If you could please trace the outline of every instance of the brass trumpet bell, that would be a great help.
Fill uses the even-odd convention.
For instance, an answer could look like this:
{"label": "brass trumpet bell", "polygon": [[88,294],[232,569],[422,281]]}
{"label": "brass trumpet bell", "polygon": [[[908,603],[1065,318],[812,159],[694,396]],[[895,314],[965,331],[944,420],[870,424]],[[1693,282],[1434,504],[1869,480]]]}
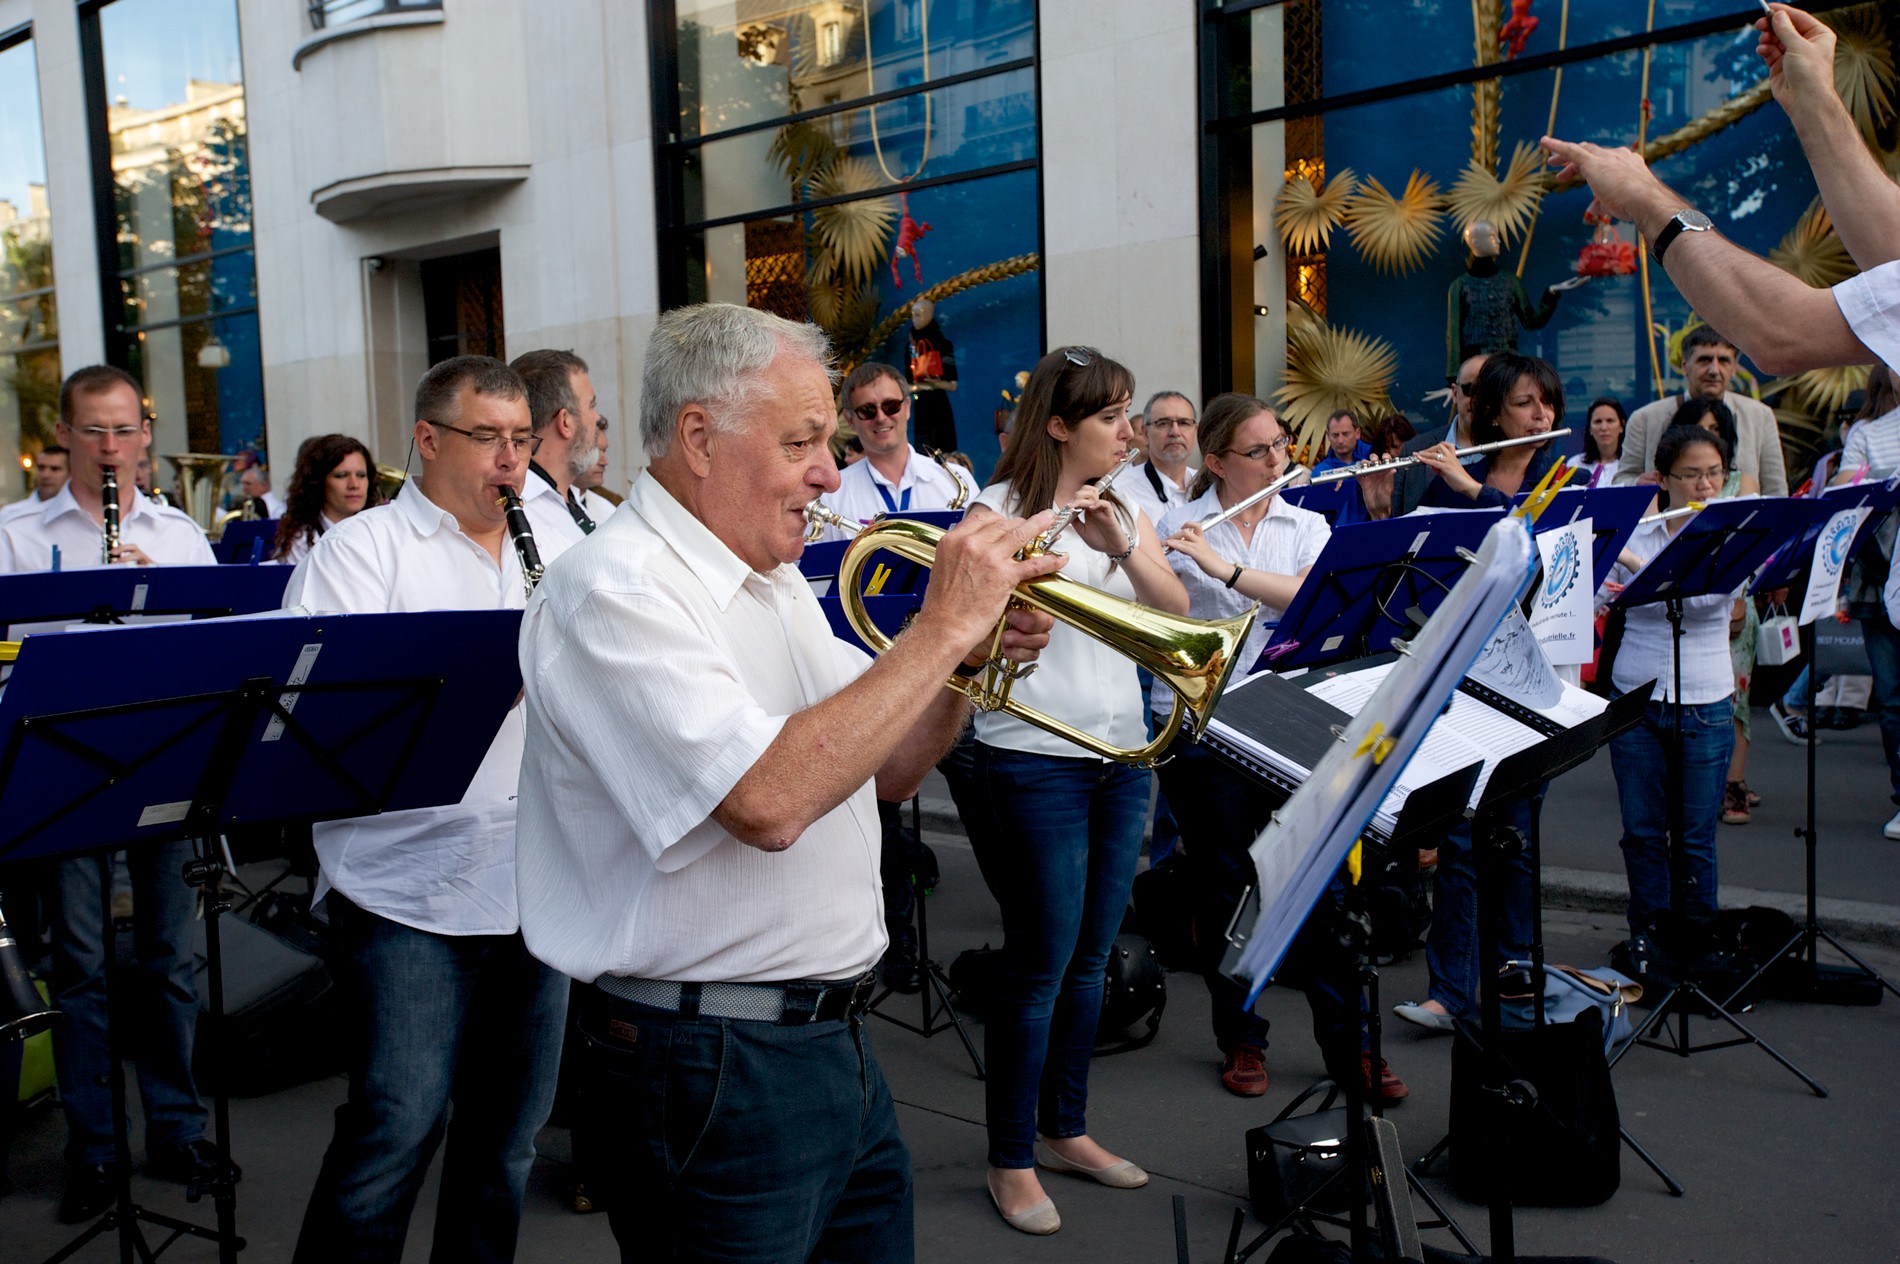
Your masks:
{"label": "brass trumpet bell", "polygon": [[[1150,768],[1182,728],[1198,739],[1237,661],[1237,656],[1257,615],[1258,606],[1232,619],[1209,621],[1157,611],[1055,574],[1027,581],[1015,590],[1012,606],[1039,610],[1099,641],[1159,678],[1175,695],[1166,726],[1149,744],[1138,748],[1119,748],[1010,697],[1010,683],[1021,674],[997,654],[978,678],[950,677],[945,685],[970,697],[980,709],[1008,713],[1108,759]],[[865,564],[880,549],[928,567],[945,532],[942,528],[909,519],[878,520],[858,534],[842,558],[838,583],[849,623],[878,654],[887,650],[892,642],[870,619],[858,581]]]}

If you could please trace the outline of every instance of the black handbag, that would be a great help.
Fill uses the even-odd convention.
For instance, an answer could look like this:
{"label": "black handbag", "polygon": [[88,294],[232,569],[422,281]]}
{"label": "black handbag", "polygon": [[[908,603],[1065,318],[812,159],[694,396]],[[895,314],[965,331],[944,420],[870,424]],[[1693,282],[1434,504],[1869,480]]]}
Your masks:
{"label": "black handbag", "polygon": [[1509,1148],[1503,1171],[1510,1201],[1516,1205],[1589,1206],[1608,1200],[1620,1185],[1620,1120],[1604,1049],[1604,1033],[1600,1011],[1592,1006],[1573,1020],[1495,1034],[1502,1082],[1527,1081],[1535,1090],[1535,1103],[1515,1107],[1487,1087],[1484,1052],[1461,1025],[1453,1049],[1450,1123],[1452,1180],[1461,1197],[1484,1203],[1500,1140]]}
{"label": "black handbag", "polygon": [[[1352,1182],[1346,1174],[1346,1136],[1348,1121],[1346,1107],[1334,1105],[1341,1091],[1333,1081],[1322,1079],[1300,1093],[1270,1122],[1245,1133],[1250,1201],[1256,1218],[1273,1225],[1297,1208],[1337,1214],[1348,1209]],[[1314,1109],[1304,1114],[1294,1113],[1322,1091],[1326,1094]]]}

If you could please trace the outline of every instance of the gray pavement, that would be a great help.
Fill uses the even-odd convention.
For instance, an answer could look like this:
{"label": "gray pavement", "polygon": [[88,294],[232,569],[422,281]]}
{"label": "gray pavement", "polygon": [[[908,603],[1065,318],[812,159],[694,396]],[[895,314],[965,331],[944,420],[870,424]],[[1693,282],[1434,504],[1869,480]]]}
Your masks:
{"label": "gray pavement", "polygon": [[[1743,1019],[1831,1090],[1820,1100],[1756,1048],[1738,1047],[1685,1058],[1639,1048],[1616,1068],[1623,1122],[1689,1189],[1676,1200],[1627,1152],[1621,1192],[1599,1208],[1518,1210],[1519,1250],[1595,1254],[1628,1264],[1720,1261],[1724,1264],[1900,1260],[1900,1203],[1890,1197],[1900,1085],[1889,1069],[1900,1042],[1900,1002],[1874,1009],[1767,1002]],[[1233,1213],[1247,1204],[1242,1137],[1323,1072],[1300,996],[1270,988],[1262,1008],[1275,1023],[1269,1096],[1245,1102],[1220,1090],[1204,987],[1195,976],[1173,973],[1160,1038],[1144,1049],[1095,1062],[1090,1132],[1154,1173],[1150,1187],[1126,1193],[1051,1174],[1045,1180],[1066,1221],[1052,1239],[1032,1239],[1003,1227],[984,1196],[983,1090],[953,1033],[929,1040],[874,1022],[876,1046],[897,1101],[916,1167],[918,1255],[922,1261],[1173,1261],[1170,1194],[1186,1197],[1194,1261],[1218,1261]],[[1822,891],[1866,915],[1853,946],[1891,977],[1900,978],[1900,951],[1879,941],[1896,921],[1898,845],[1879,838],[1887,809],[1877,736],[1829,733],[1822,762]],[[344,1083],[331,1079],[234,1105],[234,1149],[245,1170],[238,1216],[252,1264],[286,1261]],[[1594,883],[1583,909],[1552,907],[1545,920],[1552,960],[1598,964],[1622,934],[1612,880],[1620,881],[1615,803],[1606,757],[1555,786],[1544,818],[1558,901]],[[1750,777],[1770,802],[1752,825],[1724,830],[1722,863],[1729,882],[1792,900],[1802,877],[1797,843],[1786,832],[1795,820],[1799,756],[1758,712],[1760,747]],[[0,1263],[41,1260],[73,1235],[54,1221],[65,1128],[55,1109],[28,1118],[10,1163],[19,1192],[0,1201]],[[521,1261],[599,1261],[617,1258],[604,1219],[566,1209],[568,1134],[550,1127],[543,1135],[521,1239]],[[962,949],[1001,940],[993,908],[960,833],[927,823],[944,875],[930,906],[934,954],[946,964]],[[1450,1041],[1389,1020],[1386,1053],[1414,1093],[1392,1112],[1408,1155],[1422,1154],[1446,1129]],[[1384,1005],[1423,994],[1422,955],[1381,972]],[[1451,1195],[1442,1170],[1426,1180],[1480,1245],[1487,1240],[1485,1211]],[[139,1180],[138,1195],[156,1209],[208,1222],[208,1209],[185,1207],[179,1188]],[[416,1213],[407,1258],[424,1260],[436,1207],[432,1183]],[[210,1247],[186,1240],[163,1257],[181,1263],[215,1259]],[[940,782],[924,796],[933,823],[948,803]],[[116,1247],[99,1240],[79,1260],[115,1259]],[[915,1018],[915,999],[891,998],[896,1014]],[[1426,1239],[1454,1246],[1442,1231]]]}

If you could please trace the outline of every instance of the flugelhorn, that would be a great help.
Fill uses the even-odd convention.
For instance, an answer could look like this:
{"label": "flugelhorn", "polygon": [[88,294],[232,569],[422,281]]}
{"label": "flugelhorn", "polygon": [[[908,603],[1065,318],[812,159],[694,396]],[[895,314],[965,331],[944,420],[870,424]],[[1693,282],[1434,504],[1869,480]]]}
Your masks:
{"label": "flugelhorn", "polygon": [[[1370,459],[1313,476],[1310,481],[1316,485],[1387,473],[1421,463],[1421,458],[1416,452],[1388,461]],[[1540,434],[1505,439],[1455,450],[1454,455],[1460,458],[1486,454],[1515,447],[1539,443],[1571,434],[1571,428],[1559,428]]]}
{"label": "flugelhorn", "polygon": [[[1232,670],[1259,607],[1227,620],[1210,621],[1163,613],[1054,574],[1027,581],[1014,590],[1011,607],[1039,610],[1105,644],[1159,678],[1176,696],[1167,722],[1153,742],[1138,748],[1120,748],[1011,698],[1011,686],[1021,673],[1000,652],[1004,624],[999,621],[987,665],[976,678],[949,677],[946,686],[970,697],[980,710],[1005,712],[1108,759],[1149,768],[1184,727],[1192,739],[1199,736]],[[869,617],[858,582],[861,571],[876,552],[887,551],[928,568],[945,533],[941,528],[914,520],[882,519],[859,531],[843,556],[838,582],[847,618],[856,633],[879,654],[893,643]]]}

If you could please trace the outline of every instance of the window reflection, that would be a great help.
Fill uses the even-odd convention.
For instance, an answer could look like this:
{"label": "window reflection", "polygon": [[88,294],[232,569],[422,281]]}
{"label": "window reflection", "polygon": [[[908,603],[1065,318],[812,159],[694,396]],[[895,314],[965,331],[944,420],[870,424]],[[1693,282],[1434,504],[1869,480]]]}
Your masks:
{"label": "window reflection", "polygon": [[259,357],[245,98],[235,0],[118,0],[99,11],[106,102],[107,142],[113,172],[124,355],[142,381],[156,417],[154,448],[157,453],[237,451],[263,443],[263,401]]}
{"label": "window reflection", "polygon": [[20,454],[11,471],[0,477],[0,500],[15,500],[31,491],[30,462],[42,447],[53,443],[60,375],[50,212],[47,198],[37,76],[31,40],[21,40],[0,50],[0,117],[8,121],[0,133],[0,450]]}

